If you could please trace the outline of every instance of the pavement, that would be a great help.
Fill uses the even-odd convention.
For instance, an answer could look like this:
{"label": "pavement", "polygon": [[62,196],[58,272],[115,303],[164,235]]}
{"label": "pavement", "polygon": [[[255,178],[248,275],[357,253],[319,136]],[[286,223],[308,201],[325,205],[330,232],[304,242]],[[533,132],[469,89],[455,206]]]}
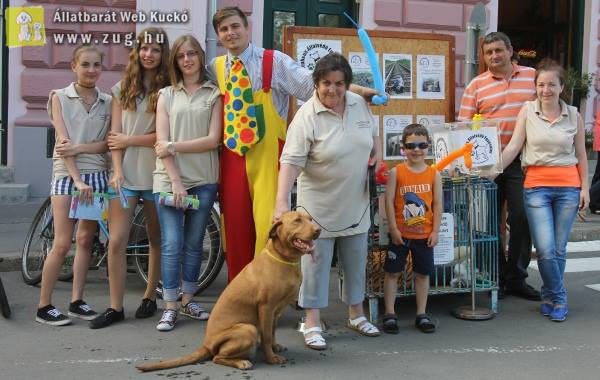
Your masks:
{"label": "pavement", "polygon": [[[101,330],[90,330],[86,321],[77,320],[70,326],[52,327],[35,323],[34,318],[39,289],[23,283],[19,272],[0,272],[13,312],[11,320],[0,319],[0,378],[4,380],[19,379],[188,379],[290,379],[412,379],[485,380],[564,378],[571,380],[597,379],[600,372],[600,330],[597,317],[600,313],[600,265],[585,265],[584,271],[566,271],[565,280],[569,295],[570,312],[566,323],[554,323],[539,314],[538,303],[510,296],[499,302],[499,312],[493,319],[485,321],[469,321],[455,318],[449,313],[453,308],[471,304],[470,295],[441,295],[429,297],[428,312],[438,326],[434,334],[421,334],[414,326],[414,297],[399,299],[396,304],[400,327],[399,335],[384,335],[374,338],[362,337],[345,327],[345,308],[338,297],[334,271],[331,279],[329,307],[321,314],[330,326],[326,336],[329,348],[319,352],[305,348],[301,335],[295,329],[300,313],[287,307],[280,320],[276,339],[287,348],[283,354],[289,361],[282,365],[266,365],[259,349],[253,360],[255,367],[252,371],[242,371],[208,362],[146,374],[138,373],[134,366],[139,363],[177,357],[191,352],[201,343],[206,323],[181,317],[172,332],[159,332],[154,328],[160,316],[138,321],[132,316],[143,294],[143,284],[136,274],[129,274],[125,298],[125,321]],[[108,285],[105,271],[90,272],[84,300],[101,311],[108,304]],[[226,273],[222,272],[220,277],[196,299],[210,309],[225,286]],[[52,302],[65,311],[69,301],[71,283],[58,282]],[[538,273],[532,265],[528,282],[537,288],[542,283]],[[490,299],[486,293],[476,296],[477,307],[489,307]],[[573,260],[599,260],[584,254],[573,254]]]}
{"label": "pavement", "polygon": [[[597,317],[600,313],[600,215],[591,215],[586,223],[576,222],[572,232],[565,281],[569,294],[569,317],[565,323],[553,323],[538,313],[538,303],[510,296],[499,302],[497,315],[489,321],[469,321],[454,318],[449,312],[456,307],[472,304],[470,295],[447,294],[429,297],[428,311],[438,326],[435,334],[423,334],[414,328],[415,297],[399,298],[396,303],[401,333],[373,338],[362,337],[345,327],[345,307],[339,299],[335,270],[331,272],[330,306],[321,313],[330,326],[326,336],[329,346],[327,350],[319,352],[305,348],[301,335],[295,329],[301,313],[288,307],[282,315],[277,333],[278,341],[288,348],[283,354],[289,361],[282,365],[266,365],[260,349],[254,358],[255,370],[241,371],[209,362],[147,374],[138,373],[134,367],[138,363],[180,356],[191,352],[201,343],[206,323],[181,317],[173,332],[159,332],[154,328],[160,316],[138,321],[133,316],[143,294],[144,285],[135,273],[129,273],[125,298],[125,321],[106,329],[90,330],[86,321],[76,320],[72,326],[51,327],[35,323],[34,318],[40,288],[24,284],[19,271],[20,250],[31,221],[43,199],[34,199],[25,205],[0,206],[0,257],[6,258],[0,265],[4,272],[0,273],[13,313],[9,320],[0,317],[0,379],[107,379],[157,378],[178,379],[196,378],[203,379],[366,379],[507,379],[567,378],[571,380],[597,379],[600,372],[600,330]],[[106,271],[90,271],[84,299],[99,311],[108,306],[108,285]],[[225,266],[219,278],[196,299],[211,309],[226,285]],[[58,281],[52,302],[63,310],[67,310],[72,283]],[[528,283],[539,289],[541,281],[535,260],[530,266]],[[490,307],[490,296],[481,292],[475,300],[478,307]]]}

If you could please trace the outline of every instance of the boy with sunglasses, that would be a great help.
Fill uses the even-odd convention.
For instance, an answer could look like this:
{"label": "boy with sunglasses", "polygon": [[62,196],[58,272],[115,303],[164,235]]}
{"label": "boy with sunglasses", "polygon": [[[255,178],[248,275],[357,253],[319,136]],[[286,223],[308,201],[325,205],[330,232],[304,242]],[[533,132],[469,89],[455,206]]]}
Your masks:
{"label": "boy with sunglasses", "polygon": [[403,130],[402,141],[407,160],[390,170],[386,191],[385,203],[391,242],[385,262],[384,292],[385,312],[383,319],[383,332],[394,334],[398,333],[398,323],[394,308],[399,276],[404,269],[409,251],[412,257],[417,309],[415,325],[423,333],[434,333],[435,325],[426,313],[426,307],[429,288],[429,277],[433,270],[433,248],[437,243],[442,211],[442,185],[439,173],[424,162],[429,146],[429,137],[427,129],[420,124],[410,124]]}

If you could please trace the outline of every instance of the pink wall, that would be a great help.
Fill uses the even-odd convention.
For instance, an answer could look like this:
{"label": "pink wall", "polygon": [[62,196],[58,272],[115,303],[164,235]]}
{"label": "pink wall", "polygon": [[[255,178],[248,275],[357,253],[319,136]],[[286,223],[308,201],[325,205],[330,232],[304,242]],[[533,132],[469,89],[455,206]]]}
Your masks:
{"label": "pink wall", "polygon": [[[420,0],[374,0],[371,2],[361,1],[360,19],[362,25],[369,29],[376,29],[449,34],[455,36],[455,54],[456,108],[458,108],[464,87],[464,58],[466,47],[466,25],[474,5],[480,1],[489,6],[494,0],[450,0],[442,1]],[[490,20],[490,12],[487,8],[488,24]],[[493,18],[497,18],[497,14],[493,14]]]}
{"label": "pink wall", "polygon": [[[54,43],[53,35],[59,33],[90,33],[101,42],[103,38],[103,33],[117,33],[123,36],[127,33],[135,33],[135,24],[131,23],[103,24],[53,23],[56,8],[66,11],[78,12],[84,10],[91,13],[102,13],[110,9],[117,12],[124,11],[135,11],[136,5],[136,0],[91,0],[83,2],[77,2],[66,0],[40,0],[27,3],[23,6],[43,6],[45,11],[46,46],[42,47],[23,47],[21,61],[24,68],[20,74],[21,97],[26,103],[26,114],[16,116],[15,125],[20,126],[49,126],[50,122],[46,110],[46,104],[49,92],[53,89],[65,87],[75,78],[70,68],[70,61],[73,49],[78,45],[65,43],[59,45]],[[103,63],[104,69],[98,84],[101,89],[108,92],[112,86],[119,80],[127,60],[128,49],[122,43],[116,44],[99,44],[105,54]]]}

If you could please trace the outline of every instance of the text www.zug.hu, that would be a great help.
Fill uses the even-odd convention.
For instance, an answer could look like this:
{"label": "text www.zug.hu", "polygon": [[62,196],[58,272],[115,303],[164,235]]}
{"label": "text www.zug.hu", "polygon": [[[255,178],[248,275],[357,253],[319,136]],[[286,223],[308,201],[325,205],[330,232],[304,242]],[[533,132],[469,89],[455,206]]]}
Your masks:
{"label": "text www.zug.hu", "polygon": [[[54,33],[52,36],[55,44],[61,44],[65,43],[72,44],[122,44],[127,47],[131,47],[136,42],[135,39],[134,33],[118,34],[120,33],[103,33],[99,35],[98,34],[84,33]],[[143,41],[139,41],[139,43],[145,43],[149,44],[153,43],[162,44],[165,36],[160,34],[156,36],[146,34]],[[152,40],[154,38],[157,40]]]}

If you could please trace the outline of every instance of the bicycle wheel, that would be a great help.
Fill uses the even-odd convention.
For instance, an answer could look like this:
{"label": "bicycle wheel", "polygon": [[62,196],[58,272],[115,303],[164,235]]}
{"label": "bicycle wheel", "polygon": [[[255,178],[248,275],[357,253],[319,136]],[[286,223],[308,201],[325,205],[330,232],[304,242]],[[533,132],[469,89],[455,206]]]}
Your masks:
{"label": "bicycle wheel", "polygon": [[1,279],[0,280],[0,310],[2,314],[5,318],[9,318],[11,314],[11,312],[7,297]]}
{"label": "bicycle wheel", "polygon": [[[37,285],[41,280],[43,266],[46,258],[52,247],[54,237],[53,220],[50,198],[49,196],[41,206],[33,220],[26,237],[22,252],[22,260],[21,271],[24,282],[30,285]],[[75,252],[73,247],[67,254],[65,261],[58,278],[62,281],[68,281],[73,277],[72,268]]]}
{"label": "bicycle wheel", "polygon": [[[203,242],[203,261],[198,279],[198,287],[194,294],[198,294],[209,286],[219,274],[225,259],[224,253],[221,248],[220,232],[219,227],[219,213],[213,208],[206,227]],[[133,223],[128,244],[128,254],[135,256],[136,268],[139,275],[147,284],[148,280],[148,242],[145,225],[145,218],[141,209],[136,212]],[[156,291],[158,296],[162,298],[162,282],[159,282]]]}

